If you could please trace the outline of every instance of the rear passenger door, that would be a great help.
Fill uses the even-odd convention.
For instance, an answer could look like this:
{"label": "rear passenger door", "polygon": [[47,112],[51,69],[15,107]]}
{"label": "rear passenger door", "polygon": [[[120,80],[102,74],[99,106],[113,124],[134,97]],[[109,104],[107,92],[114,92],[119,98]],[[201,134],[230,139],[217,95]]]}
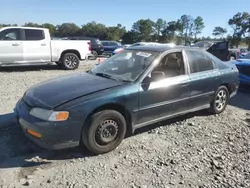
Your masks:
{"label": "rear passenger door", "polygon": [[27,63],[40,63],[47,62],[51,61],[50,39],[51,38],[46,38],[45,35],[44,30],[40,29],[26,29],[22,30],[24,31],[25,40],[23,42],[23,49],[24,61]]}
{"label": "rear passenger door", "polygon": [[216,88],[215,86],[219,81],[219,72],[217,71],[215,66],[212,60],[205,52],[198,50],[189,50],[191,49],[185,51],[188,61],[189,66],[190,88],[191,91],[190,96],[190,108],[192,109],[205,107],[205,106],[209,105],[212,100]]}

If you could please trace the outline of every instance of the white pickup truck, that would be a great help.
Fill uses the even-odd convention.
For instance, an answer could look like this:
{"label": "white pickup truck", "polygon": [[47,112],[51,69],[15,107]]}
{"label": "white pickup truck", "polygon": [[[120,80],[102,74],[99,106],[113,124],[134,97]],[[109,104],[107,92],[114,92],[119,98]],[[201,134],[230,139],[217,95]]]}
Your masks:
{"label": "white pickup truck", "polygon": [[80,61],[88,58],[91,54],[91,42],[88,40],[52,40],[48,29],[43,28],[27,27],[5,27],[0,29],[0,66],[30,65],[43,64],[50,64],[54,62],[59,66],[64,69],[69,70],[73,70],[78,68]]}

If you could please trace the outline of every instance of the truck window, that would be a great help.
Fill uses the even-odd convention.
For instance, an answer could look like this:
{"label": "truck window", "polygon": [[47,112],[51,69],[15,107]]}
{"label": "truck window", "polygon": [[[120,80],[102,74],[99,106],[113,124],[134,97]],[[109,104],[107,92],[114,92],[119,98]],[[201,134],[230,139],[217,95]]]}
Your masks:
{"label": "truck window", "polygon": [[11,40],[20,40],[20,29],[16,29],[12,28],[14,29],[8,29],[4,30],[1,32],[0,33],[0,40],[8,40],[6,41]]}
{"label": "truck window", "polygon": [[43,30],[29,29],[25,29],[25,36],[26,40],[41,40],[45,39],[44,31]]}
{"label": "truck window", "polygon": [[186,50],[186,53],[187,55],[190,68],[190,73],[194,73],[199,72],[211,70],[213,69],[213,62],[211,58],[209,56],[202,52],[191,50]]}

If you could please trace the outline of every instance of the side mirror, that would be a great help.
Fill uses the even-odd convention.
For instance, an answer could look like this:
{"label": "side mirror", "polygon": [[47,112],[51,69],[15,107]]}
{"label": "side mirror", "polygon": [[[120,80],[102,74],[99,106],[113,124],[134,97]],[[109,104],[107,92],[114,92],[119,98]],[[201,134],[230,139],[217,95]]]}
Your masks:
{"label": "side mirror", "polygon": [[151,73],[151,81],[158,81],[165,78],[165,73],[161,71],[154,71],[152,72]]}

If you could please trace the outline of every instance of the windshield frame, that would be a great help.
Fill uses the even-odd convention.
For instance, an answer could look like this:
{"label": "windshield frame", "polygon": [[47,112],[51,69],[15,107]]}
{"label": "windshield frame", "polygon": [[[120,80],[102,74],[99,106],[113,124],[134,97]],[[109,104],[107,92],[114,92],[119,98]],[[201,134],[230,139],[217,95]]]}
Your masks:
{"label": "windshield frame", "polygon": [[[114,59],[119,55],[123,53],[132,51],[137,52],[139,52],[154,53],[153,58],[149,63],[146,68],[142,71],[141,72],[137,78],[133,80],[119,80],[119,76],[113,75],[109,75],[112,77],[109,79],[113,79],[118,81],[127,82],[133,83],[140,79],[149,68],[154,64],[156,59],[158,59],[158,58],[161,53],[157,51],[152,50],[148,50],[132,49],[126,49],[121,53],[117,54],[103,61],[101,64],[106,63],[109,61],[113,61],[111,60]],[[95,67],[94,67],[88,71],[91,74],[97,75],[95,74],[100,73],[102,72],[95,72],[96,67],[97,68],[99,68],[97,67],[102,65],[98,65],[98,66]]]}

